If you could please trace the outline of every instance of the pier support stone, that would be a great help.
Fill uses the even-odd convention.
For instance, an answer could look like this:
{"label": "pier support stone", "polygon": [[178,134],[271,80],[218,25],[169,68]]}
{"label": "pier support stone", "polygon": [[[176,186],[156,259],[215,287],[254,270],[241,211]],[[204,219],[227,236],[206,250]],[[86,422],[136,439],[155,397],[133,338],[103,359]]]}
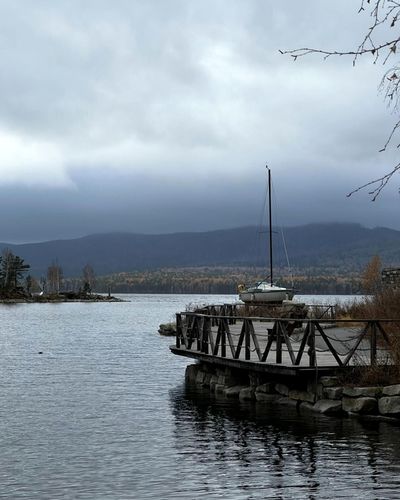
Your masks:
{"label": "pier support stone", "polygon": [[290,399],[311,403],[315,403],[315,394],[306,391],[296,390],[289,390],[289,394],[288,395]]}
{"label": "pier support stone", "polygon": [[380,387],[345,387],[343,390],[343,394],[344,396],[355,397],[378,397],[382,392],[382,388]]}
{"label": "pier support stone", "polygon": [[191,364],[193,365],[189,365],[186,367],[185,376],[186,381],[191,382],[195,382],[197,374],[199,370],[199,366],[201,365],[195,364]]}
{"label": "pier support stone", "polygon": [[319,381],[324,387],[334,387],[340,385],[339,382],[338,378],[333,376],[332,377],[324,376],[320,378]]}
{"label": "pier support stone", "polygon": [[255,392],[258,393],[265,393],[272,394],[275,392],[274,389],[274,384],[272,383],[263,383],[265,384],[258,385],[256,388]]}
{"label": "pier support stone", "polygon": [[382,415],[389,416],[400,416],[400,396],[386,396],[379,399],[379,410]]}
{"label": "pier support stone", "polygon": [[400,384],[396,384],[398,385],[393,385],[384,387],[382,392],[384,396],[400,396]]}
{"label": "pier support stone", "polygon": [[332,415],[339,414],[342,412],[342,402],[339,400],[326,399],[322,399],[318,401],[317,401],[313,407],[314,411],[316,411],[320,413],[329,415],[332,414]]}
{"label": "pier support stone", "polygon": [[288,396],[289,392],[289,390],[288,386],[282,383],[277,383],[276,385],[275,383],[275,388],[276,392],[284,396]]}
{"label": "pier support stone", "polygon": [[343,410],[349,413],[372,414],[376,413],[378,404],[376,399],[371,397],[359,397],[355,398],[347,397],[343,397],[342,401],[343,405]]}
{"label": "pier support stone", "polygon": [[279,381],[277,377],[272,378],[253,373],[249,370],[239,370],[228,367],[220,367],[204,361],[187,366],[185,376],[187,382],[202,387],[206,387],[213,393],[220,396],[242,400],[255,400],[260,403],[267,402],[293,406],[299,410],[311,411],[329,415],[338,415],[342,413],[349,413],[361,415],[375,415],[400,419],[400,384],[383,387],[353,387],[339,386],[337,377],[322,377],[317,380],[309,380],[307,383],[282,379],[284,383]]}
{"label": "pier support stone", "polygon": [[242,390],[247,389],[247,387],[246,386],[236,385],[226,388],[225,388],[224,392],[225,396],[230,397],[238,397]]}
{"label": "pier support stone", "polygon": [[332,400],[339,400],[342,398],[343,388],[341,387],[326,387],[328,388],[324,388],[323,393],[324,398]]}
{"label": "pier support stone", "polygon": [[259,402],[272,402],[277,401],[280,397],[280,395],[276,394],[272,394],[261,392],[255,392],[255,399]]}
{"label": "pier support stone", "polygon": [[242,388],[239,394],[239,399],[242,400],[254,400],[255,398],[255,392],[253,388],[251,387],[244,387],[246,388]]}

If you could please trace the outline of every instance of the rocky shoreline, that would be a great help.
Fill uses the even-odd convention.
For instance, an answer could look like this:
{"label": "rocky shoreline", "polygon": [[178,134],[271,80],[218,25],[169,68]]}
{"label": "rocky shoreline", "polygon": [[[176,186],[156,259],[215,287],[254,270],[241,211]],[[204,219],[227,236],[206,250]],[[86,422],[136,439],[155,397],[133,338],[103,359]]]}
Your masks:
{"label": "rocky shoreline", "polygon": [[88,295],[69,293],[63,294],[37,295],[14,297],[0,297],[0,303],[5,304],[35,303],[53,303],[76,302],[125,302],[125,300],[112,296],[94,294]]}
{"label": "rocky shoreline", "polygon": [[248,372],[220,367],[206,363],[198,363],[187,366],[185,377],[187,383],[191,383],[207,389],[214,394],[229,398],[237,398],[241,400],[252,400],[256,402],[267,402],[277,404],[295,405],[297,409],[331,415],[353,415],[389,419],[400,423],[400,384],[378,387],[351,387],[341,384],[339,378],[335,376],[321,376],[314,380],[302,381],[290,379],[280,380],[267,379],[263,376]]}

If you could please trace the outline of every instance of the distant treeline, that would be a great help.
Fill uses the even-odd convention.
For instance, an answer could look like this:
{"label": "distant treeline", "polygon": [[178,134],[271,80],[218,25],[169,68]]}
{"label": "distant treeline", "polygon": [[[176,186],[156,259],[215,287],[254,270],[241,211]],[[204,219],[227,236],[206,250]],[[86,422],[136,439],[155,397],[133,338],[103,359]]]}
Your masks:
{"label": "distant treeline", "polygon": [[[144,293],[193,294],[197,293],[204,294],[237,294],[237,287],[239,283],[249,284],[264,278],[261,274],[257,274],[249,270],[241,270],[226,268],[219,269],[215,268],[191,268],[189,269],[169,269],[154,271],[127,273],[120,273],[113,275],[97,277],[96,286],[96,292],[107,292],[111,289],[113,293]],[[308,276],[303,274],[293,277],[294,287],[302,294],[356,294],[361,293],[361,278],[356,275],[316,275]],[[277,282],[284,286],[292,286],[292,281],[286,277]]]}
{"label": "distant treeline", "polygon": [[[244,267],[186,267],[130,272],[124,272],[97,277],[93,268],[89,263],[84,266],[79,277],[66,278],[61,267],[55,259],[47,268],[46,275],[39,278],[26,274],[31,267],[21,258],[6,248],[0,256],[0,299],[30,297],[36,294],[58,294],[68,292],[75,292],[79,294],[91,294],[92,292],[119,293],[212,294],[236,294],[239,284],[249,285],[267,279],[263,269]],[[292,280],[286,267],[277,268],[275,276],[281,276],[282,280],[274,282],[287,287],[294,287],[299,294],[356,294],[362,291],[362,275],[344,267],[339,273],[336,266],[328,267],[313,266],[306,269],[295,269]],[[374,267],[380,268],[380,264]]]}

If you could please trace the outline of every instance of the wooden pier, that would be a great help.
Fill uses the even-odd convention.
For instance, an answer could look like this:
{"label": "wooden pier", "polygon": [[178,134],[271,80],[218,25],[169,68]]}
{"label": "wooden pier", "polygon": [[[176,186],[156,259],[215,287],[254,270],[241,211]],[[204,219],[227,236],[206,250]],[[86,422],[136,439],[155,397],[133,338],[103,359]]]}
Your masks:
{"label": "wooden pier", "polygon": [[196,312],[183,312],[176,315],[177,328],[176,345],[170,347],[173,353],[216,365],[262,373],[286,376],[310,376],[317,372],[321,375],[356,366],[368,366],[372,364],[392,364],[389,349],[391,335],[395,333],[400,334],[400,320],[389,320],[367,319],[358,320],[334,319],[332,310],[325,306],[325,312],[319,317],[313,316],[305,318],[275,318],[238,316],[236,308],[225,306],[208,306]]}

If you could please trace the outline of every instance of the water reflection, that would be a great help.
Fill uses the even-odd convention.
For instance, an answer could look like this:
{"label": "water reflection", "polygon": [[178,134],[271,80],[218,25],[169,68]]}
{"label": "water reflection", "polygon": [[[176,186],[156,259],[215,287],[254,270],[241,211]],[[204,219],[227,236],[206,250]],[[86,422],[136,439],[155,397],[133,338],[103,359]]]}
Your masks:
{"label": "water reflection", "polygon": [[132,302],[113,304],[25,304],[10,308],[0,307],[1,330],[0,399],[0,499],[25,500],[86,499],[95,500],[136,499],[186,499],[325,498],[353,496],[368,498],[392,498],[398,496],[399,476],[399,430],[392,425],[322,418],[311,415],[299,415],[291,408],[270,409],[266,407],[210,398],[208,394],[177,386],[183,379],[187,360],[169,353],[171,339],[159,337],[156,333],[160,320],[183,308],[194,297],[132,296]]}
{"label": "water reflection", "polygon": [[299,412],[295,408],[259,403],[248,403],[213,397],[206,391],[188,386],[183,386],[170,392],[171,409],[174,417],[174,436],[179,466],[183,471],[191,471],[183,478],[182,489],[189,488],[201,478],[198,487],[200,492],[200,483],[217,497],[236,498],[330,498],[334,497],[392,498],[396,497],[400,481],[398,474],[400,466],[400,429],[389,422],[363,421],[351,418],[340,419]]}

